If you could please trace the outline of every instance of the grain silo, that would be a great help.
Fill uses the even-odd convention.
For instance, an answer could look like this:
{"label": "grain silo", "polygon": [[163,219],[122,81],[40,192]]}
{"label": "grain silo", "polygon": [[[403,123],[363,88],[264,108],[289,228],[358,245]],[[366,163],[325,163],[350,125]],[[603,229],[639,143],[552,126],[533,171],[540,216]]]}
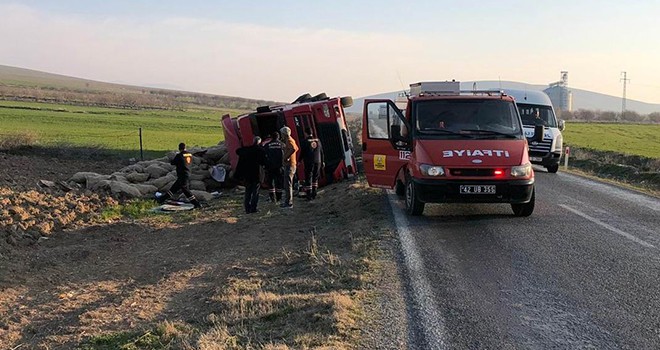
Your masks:
{"label": "grain silo", "polygon": [[555,109],[561,111],[572,111],[572,93],[568,87],[568,71],[562,71],[561,76],[559,81],[549,84],[549,87],[544,90],[544,91],[550,98]]}

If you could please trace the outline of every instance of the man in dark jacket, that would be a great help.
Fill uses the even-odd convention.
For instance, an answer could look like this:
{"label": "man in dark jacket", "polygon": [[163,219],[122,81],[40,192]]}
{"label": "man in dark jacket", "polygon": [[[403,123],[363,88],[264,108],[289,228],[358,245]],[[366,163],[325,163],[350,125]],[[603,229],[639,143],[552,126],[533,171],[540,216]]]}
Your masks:
{"label": "man in dark jacket", "polygon": [[175,194],[182,190],[189,202],[193,204],[195,208],[200,208],[201,206],[199,202],[188,188],[188,183],[190,178],[192,162],[193,158],[192,154],[187,151],[185,143],[179,143],[179,151],[172,160],[171,164],[176,166],[177,179],[168,191],[157,199],[158,202],[162,204],[168,199],[173,198]]}
{"label": "man in dark jacket", "polygon": [[320,172],[324,165],[322,144],[319,139],[314,137],[313,132],[310,128],[306,128],[305,131],[306,138],[302,143],[302,155],[304,164],[305,176],[305,189],[307,200],[315,199],[317,191]]}
{"label": "man in dark jacket", "polygon": [[266,172],[266,181],[269,186],[269,195],[270,199],[273,203],[281,201],[282,196],[283,178],[282,170],[283,152],[283,144],[280,140],[280,133],[276,131],[271,134],[271,139],[263,146],[266,153],[266,164],[265,168]]}
{"label": "man in dark jacket", "polygon": [[266,164],[266,157],[264,149],[260,145],[261,137],[255,137],[251,146],[239,148],[236,152],[239,157],[234,177],[238,180],[243,182],[245,186],[244,206],[246,213],[256,213],[259,196],[260,182],[260,168]]}

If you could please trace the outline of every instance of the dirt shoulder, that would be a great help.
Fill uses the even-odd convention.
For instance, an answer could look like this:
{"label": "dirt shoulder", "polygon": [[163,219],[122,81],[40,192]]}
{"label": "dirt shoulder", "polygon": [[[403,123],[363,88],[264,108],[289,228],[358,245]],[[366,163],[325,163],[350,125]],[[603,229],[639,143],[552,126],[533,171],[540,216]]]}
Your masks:
{"label": "dirt shoulder", "polygon": [[[240,193],[230,192],[201,211],[171,215],[156,215],[137,220],[126,219],[59,231],[31,246],[17,246],[0,257],[0,348],[24,348],[149,349],[343,348],[367,347],[402,348],[404,335],[393,335],[381,318],[395,316],[405,319],[393,255],[395,239],[381,192],[370,188],[362,181],[332,185],[324,188],[315,202],[298,201],[291,211],[261,201],[259,214],[242,214]],[[386,314],[381,306],[399,298]]]}

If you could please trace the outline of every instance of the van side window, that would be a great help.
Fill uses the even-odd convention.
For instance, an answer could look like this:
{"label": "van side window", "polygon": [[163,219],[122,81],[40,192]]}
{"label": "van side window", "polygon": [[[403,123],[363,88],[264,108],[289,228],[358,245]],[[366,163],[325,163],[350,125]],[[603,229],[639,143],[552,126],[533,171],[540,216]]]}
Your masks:
{"label": "van side window", "polygon": [[372,103],[368,104],[367,116],[368,132],[368,137],[372,139],[389,139],[389,123],[390,113],[389,108],[387,103],[384,102],[380,103]]}

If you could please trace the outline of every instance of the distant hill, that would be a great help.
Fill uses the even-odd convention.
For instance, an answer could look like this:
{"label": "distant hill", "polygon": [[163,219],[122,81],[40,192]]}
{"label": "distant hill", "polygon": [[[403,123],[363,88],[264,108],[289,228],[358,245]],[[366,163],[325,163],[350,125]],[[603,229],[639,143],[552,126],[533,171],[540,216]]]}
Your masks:
{"label": "distant hill", "polygon": [[[573,96],[573,110],[584,109],[608,111],[621,111],[621,97],[612,96],[580,89],[570,88]],[[507,81],[477,81],[477,89],[483,90],[486,89],[525,89],[542,91],[549,86],[546,85],[538,85]],[[655,112],[660,112],[660,104],[647,103],[628,99],[626,105],[628,110],[634,111],[641,114],[647,114]],[[361,113],[363,107],[364,99],[382,98],[395,99],[401,91],[394,91],[355,99],[353,107],[346,109],[350,113]],[[467,82],[461,82],[461,90],[471,90],[475,81],[469,81]]]}
{"label": "distant hill", "polygon": [[250,110],[254,109],[258,106],[275,104],[277,102],[236,97],[207,94],[170,89],[127,85],[103,82],[15,67],[0,65],[0,99],[11,100],[28,100],[32,101],[105,106],[131,108],[174,108],[191,105]]}

